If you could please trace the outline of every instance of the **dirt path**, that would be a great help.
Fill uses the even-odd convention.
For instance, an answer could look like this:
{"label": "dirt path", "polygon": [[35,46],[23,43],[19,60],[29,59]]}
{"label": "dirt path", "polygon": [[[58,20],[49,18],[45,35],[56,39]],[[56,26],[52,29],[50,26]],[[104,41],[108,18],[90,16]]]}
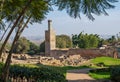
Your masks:
{"label": "dirt path", "polygon": [[88,73],[90,69],[91,68],[84,68],[86,69],[74,70],[68,70],[67,72],[67,76],[66,77],[68,81],[69,82],[94,82],[95,80],[88,75]]}

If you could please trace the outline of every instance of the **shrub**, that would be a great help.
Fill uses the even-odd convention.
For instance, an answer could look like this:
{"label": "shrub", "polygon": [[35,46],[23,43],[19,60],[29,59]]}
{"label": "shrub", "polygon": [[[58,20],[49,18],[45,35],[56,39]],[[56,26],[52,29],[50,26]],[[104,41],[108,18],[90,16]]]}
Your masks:
{"label": "shrub", "polygon": [[109,79],[110,77],[110,68],[101,68],[97,69],[93,69],[89,71],[91,72],[89,74],[92,78],[97,79]]}
{"label": "shrub", "polygon": [[102,62],[100,62],[96,64],[96,66],[103,67],[106,65]]}
{"label": "shrub", "polygon": [[3,63],[0,63],[0,76],[2,72]]}
{"label": "shrub", "polygon": [[[36,67],[35,68],[29,67],[16,65],[12,65],[14,66],[11,66],[9,72],[10,72],[9,77],[12,78],[16,79],[17,80],[18,79],[19,81],[21,77],[21,80],[25,79],[29,82],[29,81],[32,82],[32,81],[35,82],[67,82],[64,75],[58,71],[58,70],[47,67],[38,67],[40,68]],[[0,75],[2,71],[3,64],[0,63]],[[11,82],[11,79],[8,80]]]}
{"label": "shrub", "polygon": [[110,74],[111,80],[116,81],[114,82],[119,82],[120,80],[120,67],[113,67],[115,68],[111,68],[111,73]]}
{"label": "shrub", "polygon": [[110,72],[110,68],[98,68],[100,69],[95,69],[89,71],[91,72]]}
{"label": "shrub", "polygon": [[54,70],[50,68],[42,67],[39,68],[35,67],[37,68],[32,68],[23,66],[23,67],[16,65],[14,67],[13,65],[10,69],[10,75],[8,75],[12,78],[18,78],[18,77],[22,79],[25,78],[28,80],[31,79],[35,81],[36,82],[44,82],[42,81],[47,82],[66,82],[65,77],[65,76],[56,70]]}

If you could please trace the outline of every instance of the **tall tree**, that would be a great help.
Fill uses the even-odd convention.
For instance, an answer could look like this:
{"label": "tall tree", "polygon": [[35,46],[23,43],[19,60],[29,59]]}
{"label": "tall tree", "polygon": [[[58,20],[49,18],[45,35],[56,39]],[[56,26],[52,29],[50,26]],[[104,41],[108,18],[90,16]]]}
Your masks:
{"label": "tall tree", "polygon": [[67,35],[57,35],[56,38],[56,47],[59,48],[71,48],[72,47],[72,43],[71,38]]}
{"label": "tall tree", "polygon": [[[50,6],[46,4],[48,3],[44,1],[34,1],[30,0],[28,3],[27,1],[27,6],[26,4],[22,6],[26,6],[21,10],[23,11],[19,14],[21,15],[18,14],[18,19],[16,19],[16,21],[13,25],[9,33],[8,34],[8,35],[5,40],[0,50],[1,50],[0,55],[1,55],[5,45],[6,45],[6,43],[8,40],[11,34],[16,26],[18,27],[18,31],[17,31],[16,35],[12,44],[12,46],[6,61],[5,65],[3,69],[2,78],[3,80],[1,81],[6,82],[8,75],[9,72],[8,71],[10,63],[12,53],[17,40],[18,40],[19,36],[18,37],[20,29],[22,32],[22,29],[25,30],[23,29],[24,27],[23,25],[23,28],[21,28],[22,24],[21,26],[21,23],[23,19],[24,16],[25,19],[24,20],[28,19],[27,18],[29,19],[28,15],[29,16],[31,13],[31,20],[28,21],[29,22],[30,21],[31,23],[38,22],[42,22],[40,21],[44,19],[46,14],[50,8],[47,6]],[[29,11],[27,11],[28,7],[30,8]],[[11,1],[15,3],[16,0]],[[24,0],[24,3],[26,3],[25,1],[27,0]],[[9,15],[7,18],[9,19]],[[33,9],[34,8],[36,9]]]}
{"label": "tall tree", "polygon": [[39,50],[40,48],[40,52],[45,52],[45,41],[43,41],[40,45]]}
{"label": "tall tree", "polygon": [[85,35],[82,31],[79,35],[73,35],[72,38],[72,42],[74,46],[76,46],[80,48],[95,48],[99,47],[100,43],[101,40],[99,36],[95,34],[89,34],[85,33]]}
{"label": "tall tree", "polygon": [[72,44],[73,48],[77,48],[78,47],[78,43],[79,39],[78,41],[78,36],[79,35],[75,34],[76,35],[72,34]]}
{"label": "tall tree", "polygon": [[29,41],[29,49],[27,53],[31,55],[35,55],[39,53],[40,51],[39,50],[39,46],[38,46],[34,43]]}
{"label": "tall tree", "polygon": [[20,39],[17,41],[13,51],[15,53],[23,54],[21,53],[28,53],[26,52],[30,49],[29,45],[30,45],[28,40],[24,37],[20,37],[22,38],[18,38]]}

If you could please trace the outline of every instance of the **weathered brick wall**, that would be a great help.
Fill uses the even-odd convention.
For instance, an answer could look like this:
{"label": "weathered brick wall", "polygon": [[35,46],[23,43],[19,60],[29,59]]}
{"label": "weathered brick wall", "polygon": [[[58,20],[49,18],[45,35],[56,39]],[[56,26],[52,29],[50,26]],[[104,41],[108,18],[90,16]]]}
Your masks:
{"label": "weathered brick wall", "polygon": [[86,58],[93,58],[97,57],[106,56],[114,57],[113,53],[114,53],[115,50],[111,48],[112,49],[102,49],[104,50],[96,49],[76,49],[62,50],[52,50],[51,52],[51,56],[56,57],[54,58],[59,58],[59,56],[65,55],[69,55],[67,56],[72,55],[79,55]]}
{"label": "weathered brick wall", "polygon": [[98,49],[70,49],[69,51],[69,55],[79,54],[83,57],[93,58],[96,57],[105,56],[109,56],[113,57],[113,54],[114,50],[110,49],[106,49],[102,50]]}

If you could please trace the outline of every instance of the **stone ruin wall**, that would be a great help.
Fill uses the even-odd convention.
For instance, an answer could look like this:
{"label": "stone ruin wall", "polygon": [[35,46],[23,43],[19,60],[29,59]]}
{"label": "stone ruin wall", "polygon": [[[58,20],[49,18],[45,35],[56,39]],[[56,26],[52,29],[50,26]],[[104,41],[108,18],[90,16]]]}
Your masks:
{"label": "stone ruin wall", "polygon": [[63,55],[67,56],[74,55],[80,55],[80,56],[88,59],[98,57],[105,56],[114,57],[114,52],[115,50],[111,48],[112,49],[76,49],[62,50],[51,50],[50,56],[57,58],[58,58]]}
{"label": "stone ruin wall", "polygon": [[[89,58],[93,58],[101,56],[106,56],[115,57],[116,58],[118,54],[117,50],[116,52],[115,49],[110,47],[111,48],[101,49],[64,49],[60,50],[62,49],[57,49],[56,46],[55,42],[56,43],[55,35],[56,37],[54,30],[52,28],[52,20],[48,20],[48,29],[49,30],[45,31],[45,56],[51,56],[57,58],[61,57],[59,56],[63,56],[66,55],[64,56],[76,55],[80,55],[82,57]],[[115,54],[117,55],[112,55]]]}

